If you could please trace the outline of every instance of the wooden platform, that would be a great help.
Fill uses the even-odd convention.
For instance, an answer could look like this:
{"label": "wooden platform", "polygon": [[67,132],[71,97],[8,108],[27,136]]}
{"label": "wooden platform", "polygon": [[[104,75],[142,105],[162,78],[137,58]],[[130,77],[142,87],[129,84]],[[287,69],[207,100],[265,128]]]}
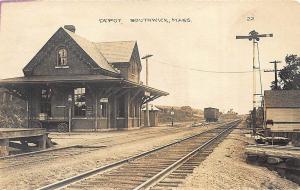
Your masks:
{"label": "wooden platform", "polygon": [[278,174],[287,178],[300,185],[300,147],[289,146],[267,145],[248,145],[245,150],[247,157],[246,159],[247,163],[255,164],[267,167],[272,170],[278,171]]}
{"label": "wooden platform", "polygon": [[287,146],[269,145],[250,145],[246,147],[245,152],[247,154],[263,156],[270,156],[284,158],[295,158],[300,159],[300,147]]}
{"label": "wooden platform", "polygon": [[[37,144],[37,146],[41,149],[45,149],[48,138],[48,136],[45,129],[39,128],[0,128],[0,156],[5,156],[9,155],[9,146],[11,146],[15,148],[24,148],[28,147],[28,142],[31,142]],[[9,141],[20,141],[20,144],[16,143]]]}

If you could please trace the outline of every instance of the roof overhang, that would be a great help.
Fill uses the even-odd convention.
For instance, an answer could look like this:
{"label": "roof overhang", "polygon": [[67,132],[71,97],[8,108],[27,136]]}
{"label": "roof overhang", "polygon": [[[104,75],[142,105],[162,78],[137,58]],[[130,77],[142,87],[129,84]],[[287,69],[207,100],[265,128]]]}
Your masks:
{"label": "roof overhang", "polygon": [[79,75],[65,76],[63,75],[59,76],[55,75],[57,76],[39,76],[21,77],[11,78],[0,80],[0,87],[4,87],[8,85],[25,85],[38,84],[67,83],[77,83],[92,82],[90,83],[97,82],[104,82],[119,81],[123,80],[120,78],[116,78],[108,76],[100,75]]}
{"label": "roof overhang", "polygon": [[160,97],[169,95],[169,93],[159,90],[158,89],[141,84],[121,78],[116,78],[108,76],[100,75],[72,75],[70,76],[39,76],[21,77],[11,78],[0,80],[0,87],[6,88],[12,90],[25,91],[26,87],[31,87],[37,85],[42,85],[75,84],[73,85],[80,84],[91,84],[95,85],[110,84],[115,84],[121,88],[132,89],[136,89],[138,95],[143,96],[143,104],[154,100]]}
{"label": "roof overhang", "polygon": [[132,88],[136,88],[140,90],[143,94],[143,99],[142,103],[144,104],[152,101],[160,97],[169,95],[170,94],[166,92],[161,90],[141,84],[136,83],[131,81],[125,80],[122,82],[124,83],[132,87]]}

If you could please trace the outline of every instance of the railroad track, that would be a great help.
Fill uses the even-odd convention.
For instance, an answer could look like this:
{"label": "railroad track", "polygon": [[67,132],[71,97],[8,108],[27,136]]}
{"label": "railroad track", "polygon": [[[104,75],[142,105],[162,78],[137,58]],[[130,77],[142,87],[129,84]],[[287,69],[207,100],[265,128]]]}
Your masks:
{"label": "railroad track", "polygon": [[39,188],[39,190],[66,189],[132,189],[136,190],[143,189],[172,189],[182,183],[188,174],[192,173],[194,168],[200,164],[212,151],[215,146],[235,127],[240,123],[240,119],[218,127],[183,139],[137,155],[108,165],[97,168],[67,179]]}
{"label": "railroad track", "polygon": [[[180,128],[174,129],[165,129],[158,131],[148,131],[142,134],[138,132],[134,132],[130,134],[122,134],[118,136],[119,141],[115,142],[111,140],[111,137],[102,138],[101,140],[97,139],[86,142],[85,145],[78,145],[65,147],[46,150],[30,152],[2,157],[0,157],[1,162],[0,163],[0,169],[6,169],[19,166],[37,163],[42,162],[50,161],[64,157],[69,157],[87,153],[98,150],[101,148],[108,148],[114,146],[138,141],[152,138],[154,137],[163,136],[170,133],[171,130],[173,134],[174,133],[178,133],[184,131]],[[129,140],[125,138],[121,138],[131,135],[134,135],[139,133],[139,135],[133,139]],[[105,142],[105,146],[103,145]]]}
{"label": "railroad track", "polygon": [[1,159],[2,161],[0,164],[0,170],[9,168],[14,167],[31,164],[35,163],[48,161],[63,157],[73,156],[82,154],[87,153],[98,150],[105,147],[106,146],[94,146],[84,145],[86,146],[79,145],[75,145],[73,146],[72,146],[60,148],[55,149],[38,151],[25,153],[21,155],[16,155],[5,157]]}

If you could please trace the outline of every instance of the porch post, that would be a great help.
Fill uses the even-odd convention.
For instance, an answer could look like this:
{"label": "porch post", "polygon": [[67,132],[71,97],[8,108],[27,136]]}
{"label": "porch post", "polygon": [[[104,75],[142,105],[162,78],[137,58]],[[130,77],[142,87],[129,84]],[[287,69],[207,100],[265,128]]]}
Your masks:
{"label": "porch post", "polygon": [[135,101],[130,98],[131,100],[130,101],[132,108],[133,112],[132,115],[132,127],[136,127],[138,126],[135,126],[136,118],[136,103],[134,102]]}
{"label": "porch post", "polygon": [[98,91],[96,88],[95,93],[95,131],[97,131],[98,125],[98,119],[97,121],[98,115]]}
{"label": "porch post", "polygon": [[130,92],[127,92],[125,95],[125,103],[124,101],[125,105],[125,126],[123,127],[128,128],[129,128],[129,110],[130,112],[129,106],[130,102],[129,95]]}
{"label": "porch post", "polygon": [[69,128],[68,131],[70,136],[72,121],[72,107],[73,99],[72,95],[68,95],[68,101],[69,107],[68,112],[69,110],[68,117],[68,121],[69,119],[68,124],[69,125],[68,128]]}
{"label": "porch post", "polygon": [[31,126],[30,127],[31,123],[31,117],[32,109],[31,111],[32,107],[32,90],[30,86],[27,90],[28,91],[27,94],[26,108],[27,110],[27,127],[30,128]]}
{"label": "porch post", "polygon": [[109,127],[113,128],[117,128],[118,127],[117,124],[117,99],[115,95],[113,98],[112,107],[112,111],[111,109],[112,114],[111,116],[112,120],[111,122],[112,126]]}
{"label": "porch post", "polygon": [[27,128],[30,128],[29,123],[29,103],[28,96],[26,102],[26,106],[27,116],[26,114],[27,118]]}
{"label": "porch post", "polygon": [[140,101],[137,102],[138,106],[138,124],[140,128],[141,126],[141,105]]}
{"label": "porch post", "polygon": [[111,108],[110,110],[111,102],[110,98],[109,97],[108,102],[106,108],[106,115],[107,125],[107,129],[111,128],[110,127],[111,111],[110,112]]}

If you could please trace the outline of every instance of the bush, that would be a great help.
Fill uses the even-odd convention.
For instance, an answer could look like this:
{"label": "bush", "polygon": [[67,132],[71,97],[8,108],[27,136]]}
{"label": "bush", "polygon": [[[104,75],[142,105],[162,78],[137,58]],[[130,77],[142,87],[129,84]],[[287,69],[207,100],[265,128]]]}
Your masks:
{"label": "bush", "polygon": [[0,127],[3,128],[18,128],[25,127],[26,125],[26,108],[25,104],[22,100],[16,99],[12,99],[14,100],[7,100],[3,102],[2,103],[0,106]]}

